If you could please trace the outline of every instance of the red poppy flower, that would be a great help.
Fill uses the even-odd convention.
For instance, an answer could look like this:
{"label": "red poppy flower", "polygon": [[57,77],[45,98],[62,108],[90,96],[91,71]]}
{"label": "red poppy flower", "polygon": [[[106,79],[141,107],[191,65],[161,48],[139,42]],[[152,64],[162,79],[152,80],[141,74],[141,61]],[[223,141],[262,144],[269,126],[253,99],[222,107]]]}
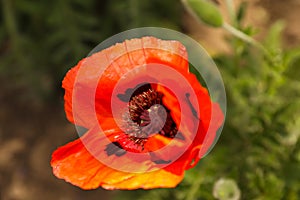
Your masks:
{"label": "red poppy flower", "polygon": [[76,125],[83,127],[88,130],[80,138],[56,150],[52,156],[51,165],[56,176],[84,189],[93,189],[101,186],[107,189],[133,189],[142,188],[146,189],[164,187],[174,187],[183,179],[184,171],[196,165],[199,160],[207,151],[215,138],[217,130],[221,125],[224,117],[218,104],[212,102],[206,89],[201,86],[194,74],[190,73],[186,49],[179,41],[166,41],[151,37],[144,37],[139,39],[131,39],[113,46],[84,59],[68,72],[63,81],[63,87],[65,91],[65,109],[68,120]]}

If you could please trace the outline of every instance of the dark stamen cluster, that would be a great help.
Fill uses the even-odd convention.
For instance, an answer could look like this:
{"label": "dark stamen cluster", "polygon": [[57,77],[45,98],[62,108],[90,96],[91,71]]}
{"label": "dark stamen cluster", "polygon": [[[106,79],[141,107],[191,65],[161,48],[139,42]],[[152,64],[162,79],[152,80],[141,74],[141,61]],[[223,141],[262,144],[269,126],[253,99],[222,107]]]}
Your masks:
{"label": "dark stamen cluster", "polygon": [[167,116],[166,122],[163,128],[160,132],[160,134],[170,138],[174,138],[178,131],[177,127],[170,114],[169,112]]}
{"label": "dark stamen cluster", "polygon": [[139,124],[141,120],[140,117],[145,110],[149,109],[152,105],[157,104],[161,104],[162,98],[162,94],[157,92],[152,89],[149,89],[149,90],[142,92],[142,93],[132,97],[129,103],[129,108],[130,118],[135,122]]}
{"label": "dark stamen cluster", "polygon": [[129,137],[129,139],[135,142],[135,144],[141,145],[143,147],[144,142],[146,141],[150,134],[154,133],[158,133],[162,135],[170,138],[174,138],[178,130],[175,123],[172,118],[168,109],[162,104],[162,100],[163,94],[156,91],[152,89],[148,89],[130,98],[129,105],[129,112],[124,113],[125,128],[125,132]]}

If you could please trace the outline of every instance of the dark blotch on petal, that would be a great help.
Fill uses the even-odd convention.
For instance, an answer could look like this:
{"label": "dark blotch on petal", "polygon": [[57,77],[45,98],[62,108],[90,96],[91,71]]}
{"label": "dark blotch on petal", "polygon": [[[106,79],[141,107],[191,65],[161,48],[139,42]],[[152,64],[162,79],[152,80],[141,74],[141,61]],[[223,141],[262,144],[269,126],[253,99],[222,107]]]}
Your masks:
{"label": "dark blotch on petal", "polygon": [[172,162],[172,160],[164,160],[157,156],[155,153],[151,152],[149,153],[151,157],[151,161],[155,163],[156,164],[167,164]]}
{"label": "dark blotch on petal", "polygon": [[178,131],[176,134],[175,138],[182,140],[185,140],[185,138],[183,134],[184,133],[182,133]]}
{"label": "dark blotch on petal", "polygon": [[118,142],[114,142],[112,143],[111,143],[107,145],[105,150],[108,156],[115,155],[119,157],[125,154],[126,152],[121,146]]}
{"label": "dark blotch on petal", "polygon": [[168,161],[164,160],[160,159],[161,160],[154,160],[153,162],[156,164],[166,164],[171,163],[171,160],[166,160]]}
{"label": "dark blotch on petal", "polygon": [[78,134],[80,137],[84,135],[84,134],[89,130],[81,126],[76,125],[76,130]]}
{"label": "dark blotch on petal", "polygon": [[150,84],[145,82],[145,83],[138,84],[135,88],[130,88],[126,90],[124,94],[118,94],[117,96],[121,101],[125,102],[129,102],[132,98],[133,97],[137,95],[141,94],[146,91],[150,89],[151,89],[151,85]]}
{"label": "dark blotch on petal", "polygon": [[185,95],[187,99],[187,102],[192,112],[193,116],[197,118],[198,120],[198,115],[196,110],[192,104],[189,98],[190,97],[190,93],[186,93]]}

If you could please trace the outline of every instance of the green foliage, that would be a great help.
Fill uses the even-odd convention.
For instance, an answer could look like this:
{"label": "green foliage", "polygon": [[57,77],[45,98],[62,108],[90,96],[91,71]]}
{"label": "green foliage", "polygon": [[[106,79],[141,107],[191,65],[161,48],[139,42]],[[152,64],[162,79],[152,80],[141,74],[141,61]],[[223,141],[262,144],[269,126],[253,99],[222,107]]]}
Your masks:
{"label": "green foliage", "polygon": [[181,15],[179,14],[181,9],[179,1],[169,0],[162,1],[160,0],[148,0],[144,1],[136,0],[110,0],[105,11],[105,21],[107,21],[106,27],[112,26],[115,27],[115,33],[126,30],[132,28],[151,26],[167,27],[172,28],[176,30],[180,27],[178,27]]}
{"label": "green foliage", "polygon": [[[280,34],[284,24],[280,23],[275,23],[266,37],[265,46],[272,56],[269,58],[264,57],[255,52],[253,48],[242,46],[243,51],[231,56],[215,58],[221,68],[227,89],[227,93],[229,100],[228,106],[227,124],[222,137],[233,145],[231,159],[239,161],[241,156],[244,160],[240,163],[236,162],[240,167],[239,172],[236,178],[242,190],[242,194],[249,199],[290,199],[289,196],[298,196],[300,191],[293,189],[296,185],[300,186],[300,178],[295,172],[300,170],[300,162],[295,160],[295,156],[299,150],[299,138],[300,134],[297,130],[299,126],[300,108],[299,99],[300,95],[299,84],[288,75],[289,69],[293,67],[291,63],[294,63],[299,57],[299,50],[282,50],[280,39]],[[240,48],[234,45],[233,48]],[[230,105],[234,106],[232,109]]]}
{"label": "green foliage", "polygon": [[110,36],[130,28],[145,26],[158,26],[167,27],[175,29],[179,29],[180,11],[180,3],[172,0],[161,1],[157,0],[147,0],[143,1],[135,0],[104,0],[100,1],[92,0],[87,0],[83,1],[77,0],[57,0],[49,1],[43,0],[39,1],[19,0],[3,0],[0,5],[2,10],[0,18],[0,81],[13,83],[2,86],[7,91],[17,90],[22,91],[19,100],[29,101],[50,99],[58,94],[62,78],[69,68],[75,65],[79,60],[88,55],[89,51],[101,42]]}

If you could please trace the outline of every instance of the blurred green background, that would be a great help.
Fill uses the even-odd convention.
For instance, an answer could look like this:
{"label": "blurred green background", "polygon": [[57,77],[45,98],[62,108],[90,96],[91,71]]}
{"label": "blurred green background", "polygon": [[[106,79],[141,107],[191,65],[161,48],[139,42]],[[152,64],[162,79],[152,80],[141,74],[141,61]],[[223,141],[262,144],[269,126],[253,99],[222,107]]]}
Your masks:
{"label": "blurred green background", "polygon": [[[280,199],[295,200],[300,199],[300,76],[300,37],[299,14],[300,4],[298,0],[276,1],[267,0],[255,1],[219,1],[218,6],[226,20],[242,32],[261,41],[269,55],[264,55],[259,49],[227,33],[221,28],[214,28],[197,21],[186,12],[179,0],[85,0],[40,1],[22,0],[1,0],[0,31],[0,187],[0,199],[11,200],[59,199],[63,200],[96,199],[218,199],[264,199],[269,200]],[[228,112],[223,132],[218,143],[211,153],[201,161],[194,169],[187,171],[184,181],[176,189],[164,189],[128,191],[107,191],[100,189],[89,191],[84,191],[55,178],[52,174],[50,164],[51,154],[54,149],[76,138],[75,128],[65,119],[63,107],[63,92],[61,82],[66,72],[103,40],[122,31],[142,26],[155,26],[169,28],[183,32],[198,40],[210,53],[219,67],[224,80],[228,98]],[[230,11],[231,5],[235,12]]]}

